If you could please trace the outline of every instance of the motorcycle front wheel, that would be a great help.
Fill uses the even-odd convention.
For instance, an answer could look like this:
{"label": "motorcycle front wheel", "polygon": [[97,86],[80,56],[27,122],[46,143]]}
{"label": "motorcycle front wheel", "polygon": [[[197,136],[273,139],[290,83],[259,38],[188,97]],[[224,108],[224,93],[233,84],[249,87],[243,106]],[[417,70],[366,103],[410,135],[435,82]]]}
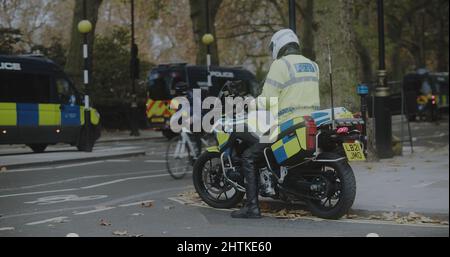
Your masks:
{"label": "motorcycle front wheel", "polygon": [[196,190],[202,200],[210,206],[214,208],[227,209],[235,207],[241,202],[245,194],[235,189],[226,179],[223,174],[220,158],[220,153],[206,152],[199,157],[194,166],[193,173],[193,183]]}

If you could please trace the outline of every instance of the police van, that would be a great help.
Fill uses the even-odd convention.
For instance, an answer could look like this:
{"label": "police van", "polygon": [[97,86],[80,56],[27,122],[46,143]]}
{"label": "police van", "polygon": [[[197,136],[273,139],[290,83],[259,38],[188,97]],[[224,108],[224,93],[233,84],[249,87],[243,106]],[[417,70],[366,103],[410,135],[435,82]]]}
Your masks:
{"label": "police van", "polygon": [[180,82],[186,82],[189,89],[202,89],[202,99],[211,96],[217,96],[225,83],[228,81],[243,81],[242,95],[247,95],[258,96],[260,93],[260,85],[257,81],[255,75],[243,68],[239,67],[228,67],[210,66],[211,86],[209,88],[207,79],[208,75],[208,71],[206,66],[189,65],[185,63],[176,63],[174,64],[163,64],[156,67],[150,71],[148,78],[148,84],[146,108],[146,114],[150,128],[162,131],[165,137],[171,138],[174,134],[171,131],[169,126],[170,120],[175,111],[170,108],[170,101],[176,96],[175,85]]}
{"label": "police van", "polygon": [[429,73],[425,70],[420,70],[417,72],[408,74],[404,77],[403,84],[403,89],[405,93],[405,103],[408,109],[408,114],[410,121],[415,121],[417,117],[424,117],[431,121],[434,121],[439,119],[441,113],[448,109],[449,105],[448,99],[449,97],[449,85],[448,72],[436,73]]}
{"label": "police van", "polygon": [[100,116],[96,110],[91,110],[91,120],[90,143],[84,138],[84,127],[85,119],[84,114],[83,97],[76,89],[72,82],[59,66],[50,60],[40,56],[10,56],[0,55],[0,144],[26,144],[36,153],[44,152],[48,145],[53,145],[59,143],[66,143],[76,147],[81,151],[91,151],[94,144],[100,135],[99,125]]}

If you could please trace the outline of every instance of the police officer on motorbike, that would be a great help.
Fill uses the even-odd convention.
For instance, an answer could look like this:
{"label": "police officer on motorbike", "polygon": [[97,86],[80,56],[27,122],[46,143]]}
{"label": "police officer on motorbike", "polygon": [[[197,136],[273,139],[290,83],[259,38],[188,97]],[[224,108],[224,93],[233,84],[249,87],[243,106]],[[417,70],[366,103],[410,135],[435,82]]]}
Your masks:
{"label": "police officer on motorbike", "polygon": [[[300,42],[296,34],[291,29],[283,29],[274,34],[270,43],[270,50],[274,61],[272,64],[264,85],[262,93],[256,102],[258,110],[264,110],[271,111],[277,122],[279,124],[294,118],[309,115],[320,108],[319,87],[319,68],[316,63],[301,55],[300,48]],[[246,181],[246,204],[242,209],[232,212],[231,216],[234,218],[261,218],[258,197],[258,179],[255,161],[266,145],[261,143],[255,133],[240,133],[240,138],[251,145],[242,155],[242,168]],[[278,102],[269,100],[273,97],[278,98]]]}

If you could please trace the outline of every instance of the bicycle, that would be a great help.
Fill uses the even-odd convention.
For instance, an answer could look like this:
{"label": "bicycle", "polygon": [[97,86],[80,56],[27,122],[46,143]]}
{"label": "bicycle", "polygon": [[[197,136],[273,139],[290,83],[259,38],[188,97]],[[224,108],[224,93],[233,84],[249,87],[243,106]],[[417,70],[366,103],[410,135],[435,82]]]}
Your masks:
{"label": "bicycle", "polygon": [[[195,135],[186,128],[182,128],[181,134],[171,140],[170,141],[166,151],[166,164],[168,172],[172,178],[176,179],[180,179],[184,178],[187,173],[189,169],[193,167],[195,162],[198,158],[202,151],[198,151],[195,141],[192,139]],[[202,147],[207,147],[211,145],[209,141],[213,137],[209,137],[207,133],[207,135],[201,138]]]}

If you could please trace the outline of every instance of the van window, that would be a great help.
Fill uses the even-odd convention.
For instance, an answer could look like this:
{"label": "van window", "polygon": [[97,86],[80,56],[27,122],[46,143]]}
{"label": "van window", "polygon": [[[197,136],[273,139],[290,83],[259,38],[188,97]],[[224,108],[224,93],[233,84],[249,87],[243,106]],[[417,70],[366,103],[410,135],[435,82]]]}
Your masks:
{"label": "van window", "polygon": [[34,74],[13,72],[1,71],[0,74],[0,102],[32,103],[50,103],[50,89],[51,91],[50,77],[49,75],[41,74]]}
{"label": "van window", "polygon": [[76,95],[77,95],[75,91],[70,85],[69,81],[67,79],[63,78],[57,78],[56,81],[56,85],[57,95],[59,103],[66,104],[75,105],[77,102]]}
{"label": "van window", "polygon": [[149,78],[149,85],[148,89],[149,97],[154,100],[166,100],[171,99],[170,94],[170,90],[169,85],[170,81],[170,77],[163,75],[165,74],[159,73],[152,73]]}

